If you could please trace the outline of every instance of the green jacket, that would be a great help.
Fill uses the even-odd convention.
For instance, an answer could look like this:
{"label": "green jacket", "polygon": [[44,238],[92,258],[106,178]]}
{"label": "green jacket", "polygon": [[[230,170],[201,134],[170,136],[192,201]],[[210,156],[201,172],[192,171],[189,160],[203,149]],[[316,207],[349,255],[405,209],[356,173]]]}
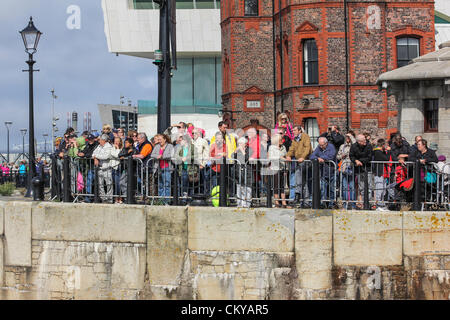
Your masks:
{"label": "green jacket", "polygon": [[69,148],[68,152],[68,156],[72,158],[78,158],[78,152],[80,152],[85,149],[86,143],[84,137],[79,137],[76,139],[78,147]]}

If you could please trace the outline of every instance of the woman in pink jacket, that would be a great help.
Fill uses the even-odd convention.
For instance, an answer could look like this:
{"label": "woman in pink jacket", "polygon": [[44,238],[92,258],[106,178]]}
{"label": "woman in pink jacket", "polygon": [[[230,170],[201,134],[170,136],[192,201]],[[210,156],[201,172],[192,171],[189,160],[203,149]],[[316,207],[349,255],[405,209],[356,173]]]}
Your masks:
{"label": "woman in pink jacket", "polygon": [[280,127],[284,127],[286,130],[285,135],[289,137],[292,141],[294,137],[292,129],[292,125],[290,122],[288,117],[286,113],[280,113],[278,116],[277,121],[277,125],[276,123],[275,129],[277,129]]}

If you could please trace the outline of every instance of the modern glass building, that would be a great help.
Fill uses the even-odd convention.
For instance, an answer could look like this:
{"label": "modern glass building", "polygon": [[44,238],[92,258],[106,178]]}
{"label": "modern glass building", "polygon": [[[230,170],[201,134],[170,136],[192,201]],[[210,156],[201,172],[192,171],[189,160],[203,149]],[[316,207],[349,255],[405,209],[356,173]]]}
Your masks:
{"label": "modern glass building", "polygon": [[440,44],[450,41],[450,1],[446,0],[435,0],[435,19],[436,41],[436,50],[438,50]]}
{"label": "modern glass building", "polygon": [[[190,122],[204,129],[208,135],[213,135],[217,128],[217,124],[220,119],[218,114],[221,109],[222,79],[220,15],[220,0],[177,0],[177,65],[178,69],[173,71],[172,86],[172,123],[181,121]],[[105,33],[110,53],[134,56],[149,59],[153,59],[154,50],[159,48],[159,14],[158,5],[151,0],[102,0],[105,24]],[[140,131],[144,131],[149,135],[155,135],[157,119],[157,102],[155,96],[155,100],[138,100],[138,122]],[[142,92],[142,97],[148,96],[148,92]]]}

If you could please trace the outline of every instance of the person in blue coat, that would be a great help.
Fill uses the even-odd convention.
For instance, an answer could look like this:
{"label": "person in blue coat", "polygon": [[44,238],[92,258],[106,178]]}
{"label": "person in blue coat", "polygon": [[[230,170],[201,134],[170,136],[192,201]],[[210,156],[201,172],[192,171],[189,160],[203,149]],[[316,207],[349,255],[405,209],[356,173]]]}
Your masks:
{"label": "person in blue coat", "polygon": [[318,159],[320,167],[320,181],[321,197],[322,201],[327,200],[328,204],[330,208],[334,206],[335,193],[335,184],[336,162],[336,150],[333,144],[328,142],[328,139],[320,136],[318,140],[319,144],[311,155],[310,158],[311,160]]}

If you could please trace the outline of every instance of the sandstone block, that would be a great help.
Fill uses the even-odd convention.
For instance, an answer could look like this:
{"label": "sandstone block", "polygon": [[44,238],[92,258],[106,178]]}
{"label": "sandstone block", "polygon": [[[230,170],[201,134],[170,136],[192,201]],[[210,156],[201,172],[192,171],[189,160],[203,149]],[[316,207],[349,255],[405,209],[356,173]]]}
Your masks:
{"label": "sandstone block", "polygon": [[366,212],[334,211],[334,218],[333,226],[334,234],[334,264],[342,266],[373,266],[396,265],[402,264],[402,213],[398,212]]}
{"label": "sandstone block", "polygon": [[143,206],[123,206],[104,204],[77,204],[55,203],[41,203],[33,209],[33,239],[40,240],[65,240],[69,241],[114,242],[145,243],[146,239],[146,218]]}
{"label": "sandstone block", "polygon": [[165,285],[176,286],[180,284],[180,279],[187,247],[187,217],[186,208],[182,207],[170,207],[166,208],[156,207],[147,207],[145,211],[147,215],[147,261],[149,280],[151,285]]}
{"label": "sandstone block", "polygon": [[190,207],[188,210],[188,246],[190,250],[241,251],[292,252],[294,249],[294,215],[292,211],[288,210],[264,209],[249,209],[223,208],[217,209],[197,207]]}
{"label": "sandstone block", "polygon": [[404,254],[408,256],[417,256],[427,254],[450,254],[450,214],[447,212],[403,212],[403,238]]}
{"label": "sandstone block", "polygon": [[198,300],[202,300],[206,299],[211,300],[237,300],[242,299],[245,290],[244,281],[239,274],[207,274],[209,275],[201,274],[202,275],[197,274],[194,280],[194,286],[196,289],[196,297]]}
{"label": "sandstone block", "polygon": [[295,223],[295,246],[296,264],[300,288],[311,289],[326,289],[331,287],[332,250],[332,226],[333,218],[330,213],[320,214],[316,214],[312,212],[306,212],[297,215]]}
{"label": "sandstone block", "polygon": [[1,236],[0,237],[0,286],[1,288],[4,284],[4,253],[3,240]]}
{"label": "sandstone block", "polygon": [[111,285],[113,289],[142,289],[144,284],[144,280],[146,264],[146,255],[145,246],[137,244],[133,246],[121,246],[119,245],[114,247],[112,255],[111,280]]}
{"label": "sandstone block", "polygon": [[5,265],[12,266],[26,266],[31,267],[31,220],[32,202],[9,202],[4,204],[4,215],[5,253]]}
{"label": "sandstone block", "polygon": [[0,202],[0,235],[1,237],[4,233],[4,208],[5,202],[1,201]]}

